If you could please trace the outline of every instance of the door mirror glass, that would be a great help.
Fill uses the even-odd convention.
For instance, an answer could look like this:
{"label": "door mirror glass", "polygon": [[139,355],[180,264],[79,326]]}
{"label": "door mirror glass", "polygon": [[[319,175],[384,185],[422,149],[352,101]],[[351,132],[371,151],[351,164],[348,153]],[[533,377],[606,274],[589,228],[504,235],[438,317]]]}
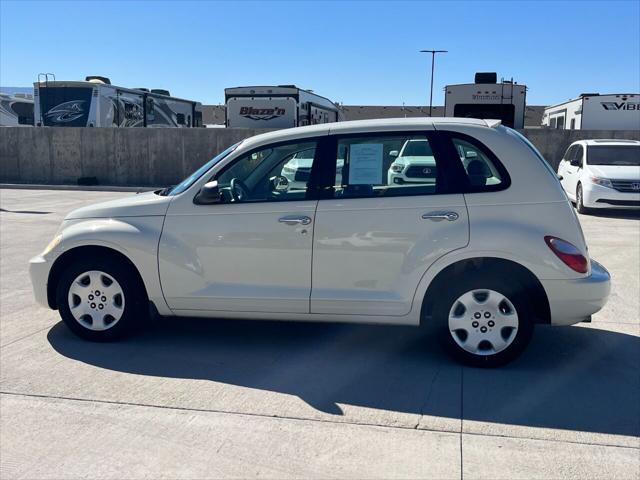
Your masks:
{"label": "door mirror glass", "polygon": [[201,205],[206,205],[218,203],[221,201],[221,197],[220,192],[217,181],[212,181],[205,184],[198,193],[194,199],[194,203]]}

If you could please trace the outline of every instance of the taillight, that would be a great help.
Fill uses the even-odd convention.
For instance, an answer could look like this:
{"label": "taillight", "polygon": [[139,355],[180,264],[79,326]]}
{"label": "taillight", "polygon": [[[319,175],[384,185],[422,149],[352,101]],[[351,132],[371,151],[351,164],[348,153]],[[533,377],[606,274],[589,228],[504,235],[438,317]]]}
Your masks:
{"label": "taillight", "polygon": [[562,239],[552,236],[545,236],[544,238],[546,243],[553,252],[559,258],[571,269],[579,273],[587,273],[588,269],[588,260],[580,251],[576,246]]}

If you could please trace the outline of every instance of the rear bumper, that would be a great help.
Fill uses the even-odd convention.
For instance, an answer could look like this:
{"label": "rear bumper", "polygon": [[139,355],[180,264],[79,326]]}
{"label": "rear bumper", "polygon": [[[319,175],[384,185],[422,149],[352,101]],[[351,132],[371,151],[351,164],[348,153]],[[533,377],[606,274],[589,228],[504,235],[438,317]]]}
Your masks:
{"label": "rear bumper", "polygon": [[587,277],[570,280],[541,280],[549,301],[552,325],[571,325],[582,321],[599,311],[605,304],[610,292],[610,274],[600,263],[591,260],[591,274]]}

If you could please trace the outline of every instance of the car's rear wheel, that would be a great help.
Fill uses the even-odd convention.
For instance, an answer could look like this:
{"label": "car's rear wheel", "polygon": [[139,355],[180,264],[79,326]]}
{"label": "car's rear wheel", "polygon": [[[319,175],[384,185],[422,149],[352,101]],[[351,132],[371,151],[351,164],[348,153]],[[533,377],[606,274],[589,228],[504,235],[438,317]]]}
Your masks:
{"label": "car's rear wheel", "polygon": [[576,191],[576,208],[579,214],[586,214],[590,213],[588,208],[584,206],[583,193],[582,185],[578,183]]}
{"label": "car's rear wheel", "polygon": [[95,341],[104,341],[116,339],[128,333],[144,320],[146,309],[146,295],[139,279],[131,267],[116,259],[96,258],[95,259],[79,260],[71,264],[62,274],[56,290],[56,298],[61,317],[65,323],[74,333],[83,338]]}
{"label": "car's rear wheel", "polygon": [[519,356],[530,341],[533,329],[533,319],[525,288],[516,281],[508,281],[493,275],[484,275],[479,273],[467,275],[462,281],[454,280],[448,284],[452,285],[436,304],[435,317],[440,323],[441,336],[447,348],[456,358],[469,365],[484,367],[492,367],[505,364]]}

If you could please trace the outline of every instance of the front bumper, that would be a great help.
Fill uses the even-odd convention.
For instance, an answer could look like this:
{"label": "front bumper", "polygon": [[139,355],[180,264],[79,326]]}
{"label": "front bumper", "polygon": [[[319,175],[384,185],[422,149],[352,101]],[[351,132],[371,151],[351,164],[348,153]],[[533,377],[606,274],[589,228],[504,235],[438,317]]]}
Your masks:
{"label": "front bumper", "polygon": [[591,184],[583,188],[583,202],[585,207],[590,208],[631,208],[640,209],[640,193],[624,192],[620,192],[614,189],[598,185]]}
{"label": "front bumper", "polygon": [[599,311],[606,304],[610,291],[610,274],[602,265],[595,261],[591,260],[591,275],[582,278],[567,280],[540,280],[546,292],[550,308],[552,325],[571,325],[582,321]]}
{"label": "front bumper", "polygon": [[33,290],[36,302],[43,306],[50,308],[48,301],[48,293],[47,284],[52,262],[48,261],[45,257],[39,255],[32,258],[29,263],[29,272]]}

